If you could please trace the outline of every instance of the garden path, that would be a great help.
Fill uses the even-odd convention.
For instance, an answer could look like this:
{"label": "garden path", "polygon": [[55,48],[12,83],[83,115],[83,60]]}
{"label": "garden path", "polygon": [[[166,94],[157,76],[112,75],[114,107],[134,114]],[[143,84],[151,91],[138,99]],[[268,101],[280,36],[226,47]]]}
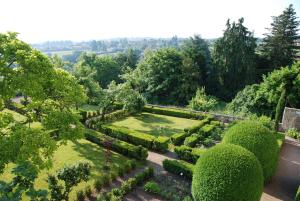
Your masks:
{"label": "garden path", "polygon": [[282,148],[279,163],[276,174],[273,178],[271,182],[265,186],[263,195],[262,196],[261,201],[293,201],[298,187],[300,184],[300,142],[288,137],[286,137],[285,141]]}

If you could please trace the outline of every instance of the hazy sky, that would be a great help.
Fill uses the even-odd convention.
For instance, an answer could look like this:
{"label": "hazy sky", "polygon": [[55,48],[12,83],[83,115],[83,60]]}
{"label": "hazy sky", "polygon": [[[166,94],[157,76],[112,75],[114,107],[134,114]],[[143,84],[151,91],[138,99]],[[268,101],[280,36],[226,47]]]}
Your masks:
{"label": "hazy sky", "polygon": [[290,4],[294,4],[298,16],[300,16],[300,0],[193,0],[0,0],[0,32],[13,31],[20,33],[19,37],[27,42],[40,42],[50,40],[74,40],[78,41],[82,40],[114,38],[119,37],[170,37],[176,35],[180,37],[186,37],[198,34],[205,38],[213,38],[221,36],[224,29],[227,18],[235,20],[241,17],[245,17],[245,25],[258,36],[265,32],[265,28],[268,27],[271,21],[271,16],[278,15]]}

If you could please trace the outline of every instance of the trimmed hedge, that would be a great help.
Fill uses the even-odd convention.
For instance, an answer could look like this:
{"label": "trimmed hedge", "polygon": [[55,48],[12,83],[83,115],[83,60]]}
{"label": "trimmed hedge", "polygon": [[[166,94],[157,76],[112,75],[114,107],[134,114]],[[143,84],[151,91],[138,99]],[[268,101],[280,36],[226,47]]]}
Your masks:
{"label": "trimmed hedge", "polygon": [[155,137],[151,135],[127,129],[128,128],[112,125],[105,125],[101,127],[100,130],[101,131],[110,136],[136,145],[141,145],[146,148],[151,149],[153,145],[153,141],[155,140]]}
{"label": "trimmed hedge", "polygon": [[195,164],[197,161],[202,155],[206,150],[206,149],[193,148],[183,145],[182,146],[176,147],[175,146],[174,150],[177,155],[179,159]]}
{"label": "trimmed hedge", "polygon": [[239,146],[230,144],[221,144],[207,150],[198,161],[194,168],[194,172],[192,184],[192,194],[195,201],[259,201],[263,190],[263,174],[261,166],[257,158],[249,151]]}
{"label": "trimmed hedge", "polygon": [[189,136],[189,134],[185,132],[183,132],[174,134],[171,136],[171,140],[174,145],[178,145],[182,144],[182,143],[185,139],[185,138]]}
{"label": "trimmed hedge", "polygon": [[141,110],[144,112],[146,112],[151,113],[164,115],[178,117],[182,118],[199,119],[204,119],[207,115],[199,113],[191,112],[193,111],[188,111],[177,109],[167,108],[163,108],[151,106],[146,106]]}
{"label": "trimmed hedge", "polygon": [[84,121],[87,126],[87,127],[91,128],[95,128],[104,123],[115,121],[126,117],[132,114],[132,113],[127,110],[118,110],[111,113],[105,115],[103,120],[102,118],[101,120],[101,116],[99,116],[100,114],[95,117],[88,119],[85,121]]}
{"label": "trimmed hedge", "polygon": [[225,136],[222,142],[228,144],[228,143],[238,145],[243,147],[252,152],[257,157],[261,164],[263,170],[265,182],[268,182],[275,173],[276,172],[277,164],[279,156],[279,150],[278,145],[275,134],[268,129],[268,128],[264,126],[260,123],[256,121],[245,120],[237,123],[231,127],[225,132]]}
{"label": "trimmed hedge", "polygon": [[89,131],[91,132],[85,134],[86,139],[102,147],[104,147],[105,139],[107,139],[111,141],[112,142],[111,146],[111,150],[112,150],[125,156],[131,157],[140,160],[146,160],[146,159],[148,156],[148,151],[147,149],[142,147],[143,146],[137,146],[130,144],[129,143],[105,136],[105,135],[98,132],[93,131]]}
{"label": "trimmed hedge", "polygon": [[193,174],[193,168],[194,168],[193,164],[188,163],[184,161],[178,160],[171,160],[165,159],[163,162],[163,166],[165,170],[174,174],[184,177],[188,179],[191,179]]}
{"label": "trimmed hedge", "polygon": [[126,129],[128,128],[112,125],[105,125],[101,127],[100,128],[100,132],[101,131],[110,136],[136,145],[141,145],[146,148],[161,152],[165,152],[168,150],[168,146],[169,138],[165,137],[157,137],[144,133],[132,130]]}
{"label": "trimmed hedge", "polygon": [[198,132],[204,125],[209,123],[211,121],[207,118],[202,120],[198,123],[198,124],[194,126],[189,128],[185,128],[184,131],[190,134]]}
{"label": "trimmed hedge", "polygon": [[199,141],[200,139],[198,135],[199,134],[192,134],[192,135],[186,138],[185,139],[183,144],[190,147],[194,147]]}
{"label": "trimmed hedge", "polygon": [[160,152],[166,152],[168,149],[168,142],[171,140],[167,137],[163,136],[160,136],[156,138],[153,142],[153,144],[152,149]]}

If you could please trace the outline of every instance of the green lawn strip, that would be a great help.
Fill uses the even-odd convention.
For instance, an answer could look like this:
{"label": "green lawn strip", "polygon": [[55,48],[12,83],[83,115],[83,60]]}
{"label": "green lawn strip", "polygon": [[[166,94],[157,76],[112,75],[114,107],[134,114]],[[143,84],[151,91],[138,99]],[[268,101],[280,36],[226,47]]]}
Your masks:
{"label": "green lawn strip", "polygon": [[199,122],[199,120],[195,120],[176,117],[147,113],[143,112],[143,113],[128,117],[120,121],[113,122],[112,125],[125,127],[131,130],[137,131],[149,134],[157,137],[160,136],[164,136],[169,137],[176,133],[182,132],[184,128],[191,127],[197,125]]}
{"label": "green lawn strip", "polygon": [[[46,181],[48,174],[54,173],[65,165],[68,165],[83,161],[89,162],[92,166],[90,180],[87,182],[83,182],[73,189],[70,197],[73,201],[76,197],[76,190],[84,189],[86,186],[90,185],[92,186],[95,179],[102,177],[104,173],[103,168],[105,160],[104,149],[102,149],[97,145],[86,140],[82,139],[75,143],[69,142],[65,145],[61,145],[55,153],[53,159],[53,167],[49,170],[44,170],[39,174],[34,187],[42,189],[47,189],[48,185]],[[128,159],[128,158],[114,152],[112,152],[111,158],[112,164],[110,165],[111,171],[117,173],[119,167],[123,166]],[[0,180],[8,181],[12,179],[13,176],[10,172],[14,165],[13,164],[9,164],[4,173],[0,176]],[[28,200],[27,198],[23,200]]]}

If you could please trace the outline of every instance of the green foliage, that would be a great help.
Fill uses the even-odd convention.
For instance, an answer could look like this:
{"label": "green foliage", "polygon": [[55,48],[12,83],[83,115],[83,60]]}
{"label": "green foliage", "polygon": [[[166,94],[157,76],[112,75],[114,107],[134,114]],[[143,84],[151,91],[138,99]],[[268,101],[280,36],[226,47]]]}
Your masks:
{"label": "green foliage", "polygon": [[211,63],[210,53],[207,42],[198,35],[195,36],[185,40],[181,48],[181,52],[183,56],[182,67],[182,73],[181,77],[182,83],[178,86],[181,90],[181,95],[186,103],[190,100],[196,91],[199,86],[205,86],[207,82],[207,76]]}
{"label": "green foliage", "polygon": [[98,56],[94,54],[83,53],[80,57],[76,65],[75,74],[79,77],[86,77],[90,76],[93,80],[97,81],[100,86],[104,88],[108,86],[110,82],[114,80],[118,82],[119,81],[120,81],[118,76],[121,72],[121,68],[118,64],[112,57],[108,56]]}
{"label": "green foliage", "polygon": [[144,186],[144,191],[155,194],[159,194],[161,190],[159,185],[155,182],[154,181],[151,181],[147,182]]}
{"label": "green foliage", "polygon": [[192,127],[184,129],[184,131],[190,134],[198,132],[200,129],[208,123],[210,122],[208,118],[206,118],[200,121],[199,122],[198,124]]}
{"label": "green foliage", "polygon": [[152,149],[153,149],[160,152],[166,152],[168,149],[168,142],[171,140],[167,137],[163,136],[161,136],[157,137],[153,142],[153,146]]}
{"label": "green foliage", "polygon": [[[80,163],[73,165],[64,167],[57,172],[57,175],[49,175],[48,178],[48,183],[51,194],[51,200],[56,201],[66,200],[67,201],[69,200],[69,194],[74,186],[76,186],[82,181],[87,181],[90,174],[90,165],[87,163]],[[61,185],[59,180],[63,181],[64,185]]]}
{"label": "green foliage", "polygon": [[281,120],[282,114],[284,110],[286,99],[286,90],[287,89],[283,88],[281,94],[281,95],[278,101],[276,108],[275,119],[275,123],[274,130],[277,131],[279,127],[279,124]]}
{"label": "green foliage", "polygon": [[243,147],[253,153],[258,159],[262,167],[264,176],[264,181],[268,182],[275,173],[277,166],[278,159],[279,155],[279,150],[277,142],[274,134],[267,128],[260,123],[253,121],[245,120],[237,123],[231,127],[227,130],[223,139],[223,143],[229,144],[227,143],[238,145]]}
{"label": "green foliage", "polygon": [[100,196],[104,198],[100,198],[99,196],[99,200],[102,200],[102,199],[107,200],[111,200],[109,201],[116,200],[122,200],[123,197],[128,193],[133,190],[136,186],[140,185],[145,181],[153,177],[153,169],[152,167],[148,167],[142,172],[138,173],[132,178],[128,179],[128,180],[121,183],[121,187],[112,189],[111,192],[106,195]]}
{"label": "green foliage", "polygon": [[273,17],[273,21],[269,30],[269,32],[264,39],[262,45],[262,51],[263,55],[268,61],[271,69],[279,68],[283,66],[292,65],[295,60],[297,52],[298,47],[296,45],[295,40],[299,38],[298,29],[300,23],[297,19],[296,13],[294,8],[292,4],[283,11],[283,13],[278,16]]}
{"label": "green foliage", "polygon": [[239,90],[243,89],[246,85],[251,84],[254,80],[255,69],[256,67],[255,61],[256,55],[255,57],[256,40],[251,32],[243,25],[245,19],[241,18],[236,24],[235,22],[231,23],[228,19],[226,26],[226,29],[223,34],[223,37],[219,39],[215,42],[212,57],[213,58],[214,70],[210,75],[216,76],[215,80],[218,82],[213,86],[217,87],[217,91],[214,91],[214,94],[218,94],[218,96],[224,100],[230,100]]}
{"label": "green foliage", "polygon": [[45,190],[36,190],[34,186],[34,182],[38,175],[38,169],[34,166],[28,162],[23,162],[25,163],[20,163],[20,164],[13,168],[12,173],[13,173],[15,177],[13,177],[12,181],[9,182],[0,180],[0,200],[9,201],[7,200],[12,200],[16,201],[21,200],[24,193],[32,200],[45,200],[47,196],[47,191]]}
{"label": "green foliage", "polygon": [[205,117],[205,114],[197,113],[191,111],[187,111],[178,109],[168,108],[163,108],[151,106],[145,106],[143,109],[144,113],[145,112],[151,113],[164,115],[178,117],[182,118],[199,119],[201,120],[202,119]]}
{"label": "green foliage", "polygon": [[197,161],[202,155],[206,150],[206,149],[193,148],[183,145],[181,146],[176,146],[174,149],[174,150],[177,155],[179,159],[195,164]]}
{"label": "green foliage", "polygon": [[183,143],[185,146],[194,147],[198,142],[200,140],[197,134],[193,134],[190,136],[185,138],[184,143]]}
{"label": "green foliage", "polygon": [[294,201],[300,201],[300,186],[299,186],[297,191],[295,197]]}
{"label": "green foliage", "polygon": [[180,133],[176,133],[171,136],[171,140],[174,145],[180,145],[185,139],[185,138],[189,136],[190,134],[186,132],[182,132]]}
{"label": "green foliage", "polygon": [[212,201],[210,200],[219,201],[259,201],[263,190],[263,173],[259,162],[256,157],[252,153],[241,147],[236,145],[226,145],[218,145],[207,150],[198,161],[194,168],[194,172],[192,184],[192,193],[195,201]]}
{"label": "green foliage", "polygon": [[142,147],[143,146],[137,146],[127,143],[126,142],[111,138],[102,134],[98,132],[89,132],[91,133],[86,133],[86,139],[103,147],[105,143],[105,141],[109,141],[112,143],[110,148],[114,151],[123,155],[127,156],[132,157],[139,160],[144,160],[146,159],[148,155],[148,151],[147,149]]}
{"label": "green foliage", "polygon": [[124,127],[122,127],[111,125],[103,125],[100,130],[106,134],[110,136],[121,140],[127,142],[137,145],[142,145],[142,146],[147,148],[150,149],[153,147],[153,142],[155,139],[155,137],[154,136],[143,133],[136,131],[130,130]]}
{"label": "green foliage", "polygon": [[165,48],[153,51],[146,52],[144,56],[130,76],[127,76],[127,82],[132,86],[136,88],[145,95],[146,99],[151,102],[158,102],[167,104],[168,103],[179,102],[180,91],[176,86],[181,81],[180,78],[182,63],[182,57],[180,53],[175,49],[169,48]]}
{"label": "green foliage", "polygon": [[217,105],[217,101],[214,97],[210,96],[207,96],[205,92],[205,88],[202,87],[197,89],[195,97],[192,98],[189,102],[189,103],[188,107],[194,110],[203,111],[208,111]]}
{"label": "green foliage", "polygon": [[286,135],[290,137],[295,139],[300,140],[300,132],[293,128],[291,129],[289,129],[286,133]]}
{"label": "green foliage", "polygon": [[259,115],[263,114],[274,117],[277,104],[282,92],[283,86],[286,90],[286,106],[289,107],[299,108],[300,106],[300,67],[300,62],[294,64],[290,67],[285,67],[274,71],[263,77],[263,82],[258,85],[254,85],[246,87],[243,91],[239,92],[236,96],[228,106],[229,110],[235,113],[255,113]]}
{"label": "green foliage", "polygon": [[185,178],[190,179],[192,178],[194,166],[191,164],[184,161],[176,160],[171,160],[165,159],[163,162],[163,166],[165,170],[174,174],[181,176]]}

